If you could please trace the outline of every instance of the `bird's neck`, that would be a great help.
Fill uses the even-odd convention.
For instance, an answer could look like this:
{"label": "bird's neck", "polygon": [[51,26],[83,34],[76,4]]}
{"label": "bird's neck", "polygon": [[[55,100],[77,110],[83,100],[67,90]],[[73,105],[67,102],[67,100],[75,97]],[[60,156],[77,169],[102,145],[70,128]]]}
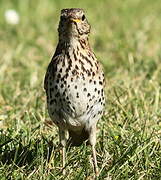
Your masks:
{"label": "bird's neck", "polygon": [[68,50],[77,48],[78,46],[78,48],[86,50],[87,48],[87,50],[90,49],[89,40],[88,42],[88,37],[86,36],[84,37],[78,38],[74,37],[66,38],[60,38],[59,41],[59,46],[60,48],[68,51]]}

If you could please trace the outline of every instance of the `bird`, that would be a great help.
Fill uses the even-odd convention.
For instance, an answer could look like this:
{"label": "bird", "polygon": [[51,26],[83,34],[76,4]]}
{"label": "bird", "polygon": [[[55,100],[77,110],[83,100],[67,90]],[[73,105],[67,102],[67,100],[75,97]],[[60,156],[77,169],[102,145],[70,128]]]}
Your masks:
{"label": "bird", "polygon": [[105,78],[102,65],[97,59],[89,43],[89,36],[91,27],[86,17],[84,9],[79,8],[69,8],[65,9],[61,9],[60,18],[58,29],[58,36],[59,34],[58,43],[55,52],[47,68],[44,81],[44,88],[46,92],[48,113],[51,119],[58,128],[60,144],[62,148],[62,167],[65,168],[66,156],[66,150],[67,142],[70,142],[74,146],[80,146],[86,140],[91,146],[94,171],[97,177],[99,172],[98,169],[96,154],[96,126],[98,121],[103,115],[105,103],[105,95],[104,91],[105,85]]}

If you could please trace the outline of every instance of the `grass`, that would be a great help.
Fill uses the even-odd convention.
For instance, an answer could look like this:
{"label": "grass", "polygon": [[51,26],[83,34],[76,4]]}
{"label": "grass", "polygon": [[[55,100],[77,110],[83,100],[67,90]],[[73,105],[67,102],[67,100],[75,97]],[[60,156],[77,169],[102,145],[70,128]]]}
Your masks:
{"label": "grass", "polygon": [[[67,7],[81,7],[85,9],[92,28],[90,39],[91,44],[97,56],[103,64],[107,82],[106,92],[107,102],[104,116],[99,122],[98,126],[97,151],[98,163],[100,171],[99,179],[124,180],[157,180],[161,179],[161,102],[160,98],[161,86],[161,38],[160,34],[161,24],[161,4],[160,0],[126,0],[122,1],[115,0],[89,1],[91,0],[73,1],[64,1],[48,0],[44,1],[18,0],[0,0],[0,101],[0,179],[32,180],[37,179],[47,180],[54,179],[84,179],[93,175],[91,166],[88,162],[91,153],[90,148],[84,145],[69,149],[67,153],[67,165],[66,169],[67,173],[66,177],[62,176],[58,144],[59,144],[57,130],[56,126],[50,126],[49,119],[46,108],[45,95],[43,88],[43,80],[46,69],[57,43],[57,26],[59,18],[60,9]],[[16,10],[20,16],[20,24],[14,26],[7,24],[4,18],[5,11],[10,8]]]}

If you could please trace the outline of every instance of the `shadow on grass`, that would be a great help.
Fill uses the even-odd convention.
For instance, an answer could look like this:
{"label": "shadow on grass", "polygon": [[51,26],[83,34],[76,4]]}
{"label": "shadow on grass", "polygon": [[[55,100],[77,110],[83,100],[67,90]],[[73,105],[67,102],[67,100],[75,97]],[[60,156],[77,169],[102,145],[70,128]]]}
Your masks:
{"label": "shadow on grass", "polygon": [[57,155],[59,154],[57,149],[55,149],[55,145],[54,145],[52,140],[46,140],[48,139],[42,136],[41,138],[35,140],[35,139],[31,141],[31,140],[27,143],[22,143],[22,138],[26,138],[20,136],[16,137],[13,139],[1,132],[0,137],[1,137],[0,142],[0,163],[10,165],[8,164],[13,164],[17,167],[28,166],[32,167],[40,158],[43,158],[44,163],[49,161],[53,152],[54,151]]}

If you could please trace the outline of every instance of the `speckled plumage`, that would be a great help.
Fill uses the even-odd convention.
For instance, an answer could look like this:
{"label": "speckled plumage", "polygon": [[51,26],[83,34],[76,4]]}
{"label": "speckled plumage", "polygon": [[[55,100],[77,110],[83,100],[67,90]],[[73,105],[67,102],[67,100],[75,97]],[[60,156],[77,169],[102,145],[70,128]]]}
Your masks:
{"label": "speckled plumage", "polygon": [[[66,142],[66,138],[64,134],[68,130],[71,141],[73,145],[80,145],[84,140],[89,139],[89,143],[92,145],[95,144],[95,138],[92,137],[96,130],[96,123],[101,117],[103,113],[103,109],[105,104],[104,89],[104,75],[101,67],[90,47],[88,41],[88,37],[90,30],[90,26],[87,21],[85,17],[83,9],[65,9],[61,11],[61,17],[58,30],[59,32],[59,41],[57,46],[56,51],[48,67],[45,78],[44,87],[46,91],[47,99],[47,106],[50,117],[53,121],[59,128],[60,134],[63,138],[62,145],[65,146]],[[62,139],[60,136],[60,141]]]}

